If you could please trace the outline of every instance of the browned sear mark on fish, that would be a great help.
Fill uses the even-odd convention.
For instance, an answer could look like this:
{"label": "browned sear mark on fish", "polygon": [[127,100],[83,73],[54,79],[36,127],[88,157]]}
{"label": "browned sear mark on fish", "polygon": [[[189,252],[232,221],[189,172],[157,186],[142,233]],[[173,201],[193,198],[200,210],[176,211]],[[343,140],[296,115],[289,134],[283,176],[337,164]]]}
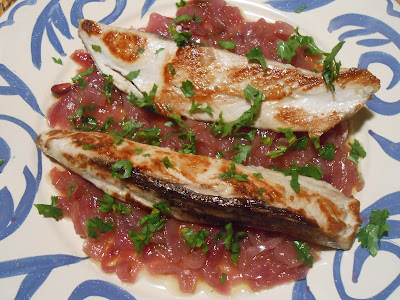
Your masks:
{"label": "browned sear mark on fish", "polygon": [[87,36],[96,35],[100,35],[102,32],[101,28],[94,22],[90,20],[84,20],[81,24],[81,28],[89,35]]}
{"label": "browned sear mark on fish", "polygon": [[134,62],[138,57],[141,53],[145,51],[147,42],[146,39],[139,36],[133,33],[120,32],[116,31],[107,31],[102,37],[103,42],[108,48],[111,53],[115,56],[126,62]]}

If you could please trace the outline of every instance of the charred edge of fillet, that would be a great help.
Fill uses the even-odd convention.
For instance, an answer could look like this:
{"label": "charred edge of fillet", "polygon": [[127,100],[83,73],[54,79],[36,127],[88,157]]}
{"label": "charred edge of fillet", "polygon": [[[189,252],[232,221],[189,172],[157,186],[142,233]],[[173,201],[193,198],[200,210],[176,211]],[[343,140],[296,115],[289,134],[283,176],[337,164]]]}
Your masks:
{"label": "charred edge of fillet", "polygon": [[[184,221],[207,224],[224,225],[230,222],[246,227],[252,227],[284,233],[298,238],[335,248],[340,248],[339,244],[330,238],[324,236],[318,225],[311,221],[286,209],[277,208],[267,205],[264,201],[257,199],[235,198],[227,198],[218,196],[201,194],[181,185],[157,179],[147,174],[143,173],[140,169],[133,167],[131,177],[126,179],[120,179],[127,185],[133,185],[157,198],[162,199],[170,205],[173,216]],[[97,166],[110,172],[111,162],[95,161]],[[128,201],[136,202],[134,198],[128,197]]]}
{"label": "charred edge of fillet", "polygon": [[89,35],[87,36],[95,35],[99,35],[103,32],[102,31],[99,25],[94,22],[90,20],[84,19],[85,20],[81,21],[81,29]]}

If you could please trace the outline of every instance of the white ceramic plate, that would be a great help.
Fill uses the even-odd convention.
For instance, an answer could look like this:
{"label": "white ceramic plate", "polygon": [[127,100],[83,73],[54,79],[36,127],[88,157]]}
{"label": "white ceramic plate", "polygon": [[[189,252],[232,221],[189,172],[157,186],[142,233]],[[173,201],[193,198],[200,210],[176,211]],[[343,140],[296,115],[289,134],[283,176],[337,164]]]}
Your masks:
{"label": "white ceramic plate", "polygon": [[[53,0],[49,1],[19,0],[0,20],[0,157],[6,161],[0,168],[0,299],[83,299],[92,295],[108,299],[172,299],[179,298],[204,299],[226,299],[202,285],[195,295],[181,295],[174,284],[165,277],[149,278],[144,275],[134,284],[122,284],[115,275],[104,274],[96,263],[87,259],[81,249],[83,241],[75,234],[71,221],[57,222],[41,217],[33,207],[33,203],[49,203],[50,196],[56,192],[49,182],[48,173],[52,163],[39,153],[33,142],[37,133],[48,127],[44,115],[54,100],[49,89],[53,84],[68,81],[74,74],[76,65],[66,57],[82,46],[77,36],[77,18],[83,17],[127,27],[145,25],[151,12],[156,11],[173,17],[175,10],[174,0]],[[398,178],[400,163],[400,149],[398,129],[400,124],[400,15],[400,7],[395,0],[380,1],[372,0],[277,0],[260,1],[236,0],[229,2],[242,8],[243,12],[251,19],[263,17],[270,21],[282,20],[300,27],[303,33],[314,36],[318,45],[329,50],[340,40],[347,41],[339,56],[344,66],[356,66],[367,68],[381,79],[382,87],[369,106],[371,113],[358,113],[356,138],[361,141],[368,154],[361,164],[366,184],[365,189],[356,196],[361,200],[362,215],[365,220],[372,208],[387,208],[393,213],[388,222],[393,230],[382,240],[380,253],[374,259],[356,242],[351,251],[328,251],[323,253],[320,261],[316,263],[306,279],[295,284],[288,284],[258,293],[238,290],[233,293],[232,299],[400,299],[400,267],[400,182]],[[63,58],[64,66],[53,63],[52,57]],[[307,6],[306,10],[299,14],[293,13],[299,6]]]}

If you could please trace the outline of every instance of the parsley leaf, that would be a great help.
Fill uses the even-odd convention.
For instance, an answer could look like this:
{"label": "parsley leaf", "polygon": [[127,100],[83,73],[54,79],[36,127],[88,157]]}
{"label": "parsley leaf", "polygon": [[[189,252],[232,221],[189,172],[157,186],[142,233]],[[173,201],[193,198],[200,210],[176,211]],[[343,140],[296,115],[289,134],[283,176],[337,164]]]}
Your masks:
{"label": "parsley leaf", "polygon": [[346,42],[342,41],[341,41],[332,49],[331,53],[327,54],[325,59],[323,61],[323,66],[322,75],[327,85],[327,86],[331,88],[334,93],[335,91],[335,87],[333,83],[335,80],[339,78],[340,69],[341,65],[341,61],[337,62],[335,58],[337,54],[341,49],[343,45]]}
{"label": "parsley leaf", "polygon": [[151,213],[142,217],[137,224],[140,226],[144,225],[140,233],[133,229],[128,232],[129,237],[133,244],[138,254],[141,255],[143,247],[148,244],[150,239],[153,235],[153,233],[163,228],[166,218],[165,214],[169,213],[170,209],[167,203],[163,202],[152,205],[153,209]]}
{"label": "parsley leaf", "polygon": [[366,152],[361,145],[358,140],[355,139],[353,145],[351,142],[350,144],[352,148],[351,147],[351,151],[348,158],[357,164],[359,163],[359,158],[365,158],[366,156]]}
{"label": "parsley leaf", "polygon": [[[121,160],[111,166],[112,173],[112,177],[117,178],[123,179],[131,177],[132,170],[133,166],[131,162],[125,159],[121,159]],[[122,174],[118,171],[122,170],[124,173]]]}
{"label": "parsley leaf", "polygon": [[259,179],[263,179],[263,177],[261,173],[253,173],[253,176]]}
{"label": "parsley leaf", "polygon": [[101,219],[99,217],[95,217],[90,219],[85,222],[87,227],[88,232],[88,236],[97,239],[98,235],[97,230],[103,233],[114,230],[114,227],[112,222],[105,222]]}
{"label": "parsley leaf", "polygon": [[149,144],[154,146],[158,146],[161,142],[162,141],[160,136],[161,128],[157,127],[153,127],[155,128],[144,129],[140,130],[136,135],[136,138],[139,142]]}
{"label": "parsley leaf", "polygon": [[201,230],[196,232],[191,228],[185,228],[180,230],[183,236],[185,241],[192,249],[194,248],[198,248],[203,247],[203,253],[205,254],[209,250],[209,246],[207,244],[205,239],[210,236],[210,232],[206,230]]}
{"label": "parsley leaf", "polygon": [[222,273],[221,275],[220,282],[219,280],[220,284],[224,284],[226,282],[227,278],[227,274],[226,273]]}
{"label": "parsley leaf", "polygon": [[[72,116],[68,116],[67,119],[72,121],[74,126],[74,129],[85,131],[93,131],[97,130],[97,120],[94,118],[90,116],[86,116],[84,115],[87,110],[92,111],[96,110],[94,105],[90,105],[88,106],[82,106],[78,109],[76,110]],[[79,119],[81,121],[79,126],[78,127],[77,123]]]}
{"label": "parsley leaf", "polygon": [[231,169],[229,170],[227,169],[225,173],[219,175],[219,178],[224,179],[229,179],[233,178],[239,181],[244,181],[244,182],[248,181],[247,179],[248,175],[246,174],[237,174],[236,171],[236,166],[234,162],[230,162]]}
{"label": "parsley leaf", "polygon": [[135,70],[137,71],[130,71],[129,74],[125,75],[124,77],[129,80],[131,81],[139,76],[140,72],[140,70]]}
{"label": "parsley leaf", "polygon": [[246,145],[238,144],[238,143],[234,145],[233,149],[237,149],[237,153],[236,154],[232,159],[234,161],[239,164],[240,164],[246,161],[250,155],[250,154],[252,147],[251,145]]}
{"label": "parsley leaf", "polygon": [[53,218],[56,220],[57,220],[63,217],[62,210],[56,206],[58,198],[58,196],[51,196],[51,203],[50,205],[44,204],[35,204],[35,206],[38,210],[38,213],[46,218]]}
{"label": "parsley leaf", "polygon": [[261,145],[267,145],[271,146],[273,142],[273,139],[271,137],[267,136],[268,137],[261,137],[260,142]]}
{"label": "parsley leaf", "polygon": [[188,21],[194,21],[198,23],[202,22],[200,21],[202,20],[198,17],[194,15],[196,14],[194,12],[192,17],[187,14],[184,14],[179,16],[171,21],[171,22],[176,24],[177,23]]}
{"label": "parsley leaf", "polygon": [[67,197],[70,198],[74,189],[77,185],[78,184],[74,183],[72,184],[71,184],[69,188],[67,193]]}
{"label": "parsley leaf", "polygon": [[183,93],[187,98],[192,97],[193,97],[195,93],[194,89],[194,85],[193,84],[190,80],[185,80],[187,81],[182,82],[182,84],[180,88]]}
{"label": "parsley leaf", "polygon": [[116,144],[120,144],[123,140],[124,138],[129,139],[131,139],[133,135],[137,132],[137,130],[143,126],[143,122],[140,122],[136,123],[134,119],[130,120],[124,124],[122,132],[119,132],[114,130],[108,133],[114,137],[114,143]]}
{"label": "parsley leaf", "polygon": [[176,73],[176,72],[173,65],[168,65],[168,69],[171,75],[175,75]]}
{"label": "parsley leaf", "polygon": [[53,62],[60,65],[63,65],[63,63],[60,57],[59,59],[58,59],[54,57],[52,57]]}
{"label": "parsley leaf", "polygon": [[108,117],[105,121],[100,129],[100,132],[106,132],[111,126],[114,121],[113,122],[113,117]]}
{"label": "parsley leaf", "polygon": [[106,80],[105,84],[104,85],[102,90],[105,95],[107,100],[110,105],[111,103],[111,97],[112,91],[114,87],[113,80],[113,76],[102,73],[102,75]]}
{"label": "parsley leaf", "polygon": [[184,0],[180,0],[180,2],[176,3],[175,3],[177,8],[184,7],[186,5],[186,1]]}
{"label": "parsley leaf", "polygon": [[215,235],[214,240],[214,242],[217,242],[221,238],[224,242],[225,246],[231,253],[231,257],[236,267],[238,264],[238,259],[241,247],[240,248],[239,240],[245,236],[246,234],[247,233],[242,231],[235,233],[233,229],[232,223],[228,223],[230,224],[225,225],[224,230],[225,228],[225,234],[221,231]]}
{"label": "parsley leaf", "polygon": [[86,87],[87,83],[83,81],[85,80],[82,78],[88,75],[93,73],[94,71],[94,66],[92,66],[92,67],[76,75],[72,78],[72,82],[74,83],[79,82],[80,84],[79,88],[82,89],[84,89]]}
{"label": "parsley leaf", "polygon": [[192,34],[188,32],[178,32],[174,26],[173,25],[169,25],[168,27],[169,31],[176,43],[178,47],[183,47],[189,43],[192,36]]}
{"label": "parsley leaf", "polygon": [[132,211],[131,210],[130,208],[123,204],[119,204],[115,203],[114,198],[107,194],[103,194],[103,201],[97,199],[97,203],[101,206],[98,207],[98,211],[106,213],[107,212],[112,211],[110,210],[116,211],[122,214],[128,214]]}
{"label": "parsley leaf", "polygon": [[198,111],[205,112],[212,116],[213,114],[213,112],[210,106],[208,105],[205,107],[201,107],[202,104],[201,103],[197,103],[193,100],[192,99],[191,107],[189,111],[189,114],[192,114],[198,112]]}
{"label": "parsley leaf", "polygon": [[142,92],[143,97],[141,98],[136,97],[132,91],[128,96],[128,101],[132,104],[137,106],[141,108],[146,108],[150,111],[153,112],[157,112],[157,109],[153,101],[154,98],[158,88],[156,84],[154,84],[151,91],[149,93],[145,92]]}
{"label": "parsley leaf", "polygon": [[235,43],[231,41],[218,40],[217,42],[223,49],[228,50],[233,50],[237,47],[236,43]]}
{"label": "parsley leaf", "polygon": [[333,143],[328,142],[324,144],[324,146],[320,150],[318,154],[321,157],[326,160],[333,160],[335,155],[336,149],[335,144]]}
{"label": "parsley leaf", "polygon": [[162,51],[166,49],[164,48],[160,47],[162,48],[157,49],[155,52],[156,55]]}
{"label": "parsley leaf", "polygon": [[289,145],[287,146],[282,145],[278,146],[278,149],[269,151],[266,155],[270,156],[271,158],[275,158],[280,156],[286,153],[287,151],[292,150],[305,150],[307,146],[307,144],[309,140],[307,136],[299,137],[301,138],[296,138],[296,137],[292,131],[291,128],[282,128],[278,127],[279,131],[285,134],[285,136],[288,141]]}
{"label": "parsley leaf", "polygon": [[166,155],[162,160],[162,162],[167,169],[174,166],[174,165],[169,159]]}
{"label": "parsley leaf", "polygon": [[101,47],[98,45],[91,45],[91,48],[95,51],[101,53]]}
{"label": "parsley leaf", "polygon": [[91,144],[86,144],[82,146],[82,149],[85,150],[91,150],[96,149],[95,145]]}
{"label": "parsley leaf", "polygon": [[248,132],[245,132],[235,133],[235,137],[239,137],[245,139],[249,141],[253,141],[257,132],[257,130],[252,130]]}
{"label": "parsley leaf", "polygon": [[302,260],[303,264],[312,266],[313,264],[313,256],[309,248],[309,246],[307,243],[299,241],[294,241],[293,243],[293,247],[294,247],[297,253],[297,258],[298,260]]}
{"label": "parsley leaf", "polygon": [[302,6],[298,7],[295,11],[295,13],[300,13],[304,11],[307,7],[308,6]]}
{"label": "parsley leaf", "polygon": [[372,210],[370,215],[369,222],[362,228],[358,234],[358,240],[363,248],[368,248],[370,253],[374,258],[377,254],[378,250],[377,243],[379,244],[382,237],[385,233],[390,231],[390,227],[385,223],[390,214],[389,210],[384,209],[382,210]]}
{"label": "parsley leaf", "polygon": [[261,50],[260,46],[257,48],[251,48],[249,52],[246,54],[245,55],[248,59],[250,61],[254,60],[259,62],[261,64],[263,71],[266,71],[267,67],[266,61]]}

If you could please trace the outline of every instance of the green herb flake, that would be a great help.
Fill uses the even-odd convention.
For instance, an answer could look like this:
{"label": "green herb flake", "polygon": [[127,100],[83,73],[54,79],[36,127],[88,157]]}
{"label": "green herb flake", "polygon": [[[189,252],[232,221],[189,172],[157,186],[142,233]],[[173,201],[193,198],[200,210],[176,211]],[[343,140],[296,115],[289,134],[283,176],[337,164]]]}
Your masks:
{"label": "green herb flake", "polygon": [[247,182],[248,181],[247,179],[248,175],[246,174],[237,174],[236,171],[236,166],[234,162],[230,162],[231,169],[229,170],[227,169],[225,173],[219,175],[219,178],[222,179],[231,179],[231,178],[235,179],[239,181]]}
{"label": "green herb flake", "polygon": [[173,65],[168,65],[168,69],[171,75],[176,75],[176,72]]}
{"label": "green herb flake", "polygon": [[203,247],[202,251],[204,254],[208,252],[209,248],[209,247],[206,242],[206,238],[210,236],[210,232],[206,230],[201,230],[196,232],[191,228],[185,228],[180,230],[183,236],[185,241],[192,249],[195,248],[199,248]]}
{"label": "green herb flake", "polygon": [[[94,105],[90,105],[88,106],[82,106],[78,109],[75,111],[73,115],[67,117],[67,119],[72,121],[74,126],[74,129],[85,131],[93,131],[97,130],[97,120],[94,118],[90,116],[85,116],[85,112],[88,111],[92,111],[96,110]],[[78,127],[77,123],[79,119],[81,121],[79,126]]]}
{"label": "green herb flake", "polygon": [[263,71],[266,71],[267,67],[266,61],[261,50],[261,49],[260,45],[258,48],[251,48],[249,52],[246,54],[245,55],[248,59],[250,61],[258,61],[262,67]]}
{"label": "green herb flake", "polygon": [[108,117],[105,121],[100,129],[100,132],[106,132],[111,126],[113,122],[114,122],[113,117]]}
{"label": "green herb flake", "polygon": [[235,233],[231,222],[224,226],[225,232],[221,231],[215,235],[214,240],[214,242],[216,242],[220,239],[224,241],[225,246],[231,253],[231,257],[236,267],[238,264],[238,260],[241,247],[239,242],[242,237],[246,236],[246,232],[241,231]]}
{"label": "green herb flake", "polygon": [[92,67],[76,75],[72,78],[72,82],[75,83],[77,82],[80,83],[79,87],[80,89],[84,89],[87,85],[83,78],[84,77],[88,75],[93,73],[94,71],[94,66],[92,66]]}
{"label": "green herb flake", "polygon": [[226,282],[227,278],[227,274],[226,273],[222,273],[221,275],[220,282],[219,280],[220,284],[224,284]]}
{"label": "green herb flake", "polygon": [[96,52],[102,53],[101,52],[101,47],[98,45],[91,45],[91,48]]}
{"label": "green herb flake", "polygon": [[0,159],[0,168],[5,162],[5,160],[4,159]]}
{"label": "green herb flake", "polygon": [[362,158],[364,158],[366,157],[366,152],[361,145],[358,140],[355,139],[353,143],[350,143],[351,147],[351,151],[348,158],[357,164],[359,163],[360,156]]}
{"label": "green herb flake", "polygon": [[96,149],[95,145],[91,144],[86,144],[82,146],[82,149],[85,150],[91,150]]}
{"label": "green herb flake", "polygon": [[320,149],[321,147],[319,140],[320,139],[316,136],[312,136],[311,139],[312,142],[315,148],[316,149]]}
{"label": "green herb flake", "polygon": [[161,130],[161,128],[157,127],[153,127],[155,128],[143,129],[137,132],[136,137],[137,140],[142,143],[149,144],[154,146],[158,146],[161,142],[162,140],[160,136]]}
{"label": "green herb flake", "polygon": [[275,158],[284,154],[288,151],[299,150],[304,150],[308,147],[307,146],[309,140],[307,136],[305,136],[298,138],[297,139],[293,132],[291,128],[282,128],[278,127],[278,130],[283,133],[284,133],[289,145],[287,146],[282,145],[278,146],[278,149],[273,150],[269,151],[266,155],[270,156],[271,158]]}
{"label": "green herb flake", "polygon": [[51,196],[51,203],[50,205],[44,204],[35,204],[35,206],[37,209],[39,214],[44,216],[46,218],[53,218],[56,220],[58,220],[62,218],[63,217],[62,210],[56,206],[58,198],[58,196]]}
{"label": "green herb flake", "polygon": [[[133,166],[131,162],[125,159],[121,159],[121,160],[111,166],[112,173],[112,177],[117,178],[123,179],[131,177],[132,171]],[[123,172],[123,174],[120,173],[121,169]]]}
{"label": "green herb flake", "polygon": [[363,248],[368,248],[370,254],[374,257],[376,256],[379,249],[377,245],[380,245],[380,240],[384,234],[390,231],[390,227],[385,223],[390,214],[389,210],[384,209],[382,210],[372,210],[370,214],[369,221],[360,231],[358,234],[358,240]]}
{"label": "green herb flake", "polygon": [[142,148],[136,148],[135,151],[135,153],[139,155],[140,154],[144,151],[143,150]]}
{"label": "green herb flake", "polygon": [[162,48],[157,49],[155,52],[156,55],[162,51],[166,49],[164,48],[160,47]]}
{"label": "green herb flake", "polygon": [[294,241],[293,243],[293,247],[295,248],[297,255],[297,259],[302,261],[304,263],[303,264],[312,266],[313,264],[313,256],[309,246],[307,243],[299,241]]}
{"label": "green herb flake", "polygon": [[111,103],[111,97],[114,86],[113,81],[113,76],[102,73],[102,75],[106,80],[105,84],[104,85],[102,90],[105,95],[107,100],[110,105]]}
{"label": "green herb flake", "polygon": [[261,197],[264,193],[264,188],[260,188],[258,191],[258,193]]}
{"label": "green herb flake", "polygon": [[253,176],[259,179],[263,179],[263,177],[261,173],[253,173]]}
{"label": "green herb flake", "polygon": [[147,110],[151,112],[157,112],[157,108],[156,108],[154,103],[153,100],[156,94],[158,87],[155,83],[149,93],[145,92],[142,92],[142,98],[139,98],[135,96],[132,92],[128,95],[128,101],[133,105],[135,105],[141,108],[145,108]]}
{"label": "green herb flake", "polygon": [[243,139],[245,139],[249,141],[253,141],[257,132],[257,130],[252,130],[248,132],[244,132],[236,133],[234,135],[235,137],[239,137]]}
{"label": "green herb flake", "polygon": [[74,183],[72,184],[71,184],[69,188],[67,193],[67,197],[70,198],[74,189],[77,185],[78,184]]}
{"label": "green herb flake", "polygon": [[137,71],[130,71],[129,74],[125,75],[125,78],[131,81],[138,77],[140,73],[140,70],[135,70]]}
{"label": "green herb flake", "polygon": [[184,0],[180,0],[180,2],[176,3],[175,3],[177,8],[180,8],[185,6],[186,5],[186,1]]}
{"label": "green herb flake", "polygon": [[142,217],[138,222],[138,226],[143,226],[141,232],[138,232],[135,228],[129,231],[128,235],[134,246],[138,254],[141,255],[144,246],[149,244],[149,240],[153,235],[153,233],[163,228],[166,218],[165,214],[169,213],[170,209],[167,203],[163,202],[152,205],[153,209],[151,213]]}
{"label": "green herb flake", "polygon": [[138,56],[140,54],[144,53],[144,49],[140,46],[136,52],[135,55]]}
{"label": "green herb flake", "polygon": [[302,6],[298,7],[295,11],[295,13],[300,13],[304,11],[307,7],[308,6]]}
{"label": "green herb flake", "polygon": [[185,80],[187,81],[182,82],[182,84],[180,88],[184,95],[188,98],[193,97],[195,93],[194,89],[194,85],[193,84],[190,80]]}
{"label": "green herb flake", "polygon": [[53,62],[60,65],[63,65],[63,63],[61,59],[62,58],[58,58],[58,59],[54,57],[52,57]]}
{"label": "green herb flake", "polygon": [[[193,100],[192,99],[191,107],[189,111],[189,114],[192,114],[198,112],[205,112],[212,116],[213,114],[213,112],[210,106],[208,105],[205,107],[201,107],[202,104],[201,103],[197,103]],[[194,92],[193,93],[194,95]]]}
{"label": "green herb flake", "polygon": [[148,153],[141,155],[144,157],[150,157],[152,155]]}
{"label": "green herb flake", "polygon": [[189,43],[192,36],[192,34],[188,32],[178,32],[174,26],[172,25],[170,25],[168,26],[169,32],[172,36],[178,47],[183,47]]}
{"label": "green herb flake", "polygon": [[98,239],[98,235],[97,230],[101,232],[100,233],[104,234],[106,232],[115,230],[112,222],[105,222],[101,219],[99,217],[95,217],[90,219],[85,222],[87,227],[88,235],[88,236],[93,238]]}
{"label": "green herb flake", "polygon": [[271,137],[267,136],[268,137],[262,137],[260,140],[260,144],[262,145],[266,145],[271,146],[273,142],[273,139]]}
{"label": "green herb flake", "polygon": [[320,150],[318,154],[321,157],[326,160],[333,160],[335,156],[336,148],[334,143],[332,143],[328,142],[324,144],[324,145]]}
{"label": "green herb flake", "polygon": [[223,152],[220,150],[218,150],[215,156],[217,158],[223,158],[224,156]]}
{"label": "green herb flake", "polygon": [[165,167],[165,168],[169,169],[168,168],[175,166],[174,165],[169,159],[166,155],[162,160],[161,160]]}
{"label": "green herb flake", "polygon": [[231,41],[218,40],[217,42],[221,47],[222,48],[226,50],[233,50],[237,47],[236,43],[235,43]]}
{"label": "green herb flake", "polygon": [[133,136],[137,131],[139,129],[143,126],[143,122],[138,122],[137,124],[134,118],[123,124],[123,129],[121,132],[117,131],[114,130],[109,132],[110,135],[114,137],[114,143],[118,145],[119,144],[126,138],[127,139],[132,139]]}
{"label": "green herb flake", "polygon": [[107,194],[103,194],[103,201],[99,200],[97,200],[98,205],[99,203],[98,211],[106,213],[106,212],[115,211],[122,214],[128,214],[132,211],[131,210],[130,208],[123,204],[117,203],[115,203],[114,198]]}
{"label": "green herb flake", "polygon": [[252,147],[251,145],[247,145],[235,144],[233,148],[233,149],[237,149],[237,153],[236,154],[232,159],[234,161],[239,164],[240,164],[246,161],[250,155]]}

